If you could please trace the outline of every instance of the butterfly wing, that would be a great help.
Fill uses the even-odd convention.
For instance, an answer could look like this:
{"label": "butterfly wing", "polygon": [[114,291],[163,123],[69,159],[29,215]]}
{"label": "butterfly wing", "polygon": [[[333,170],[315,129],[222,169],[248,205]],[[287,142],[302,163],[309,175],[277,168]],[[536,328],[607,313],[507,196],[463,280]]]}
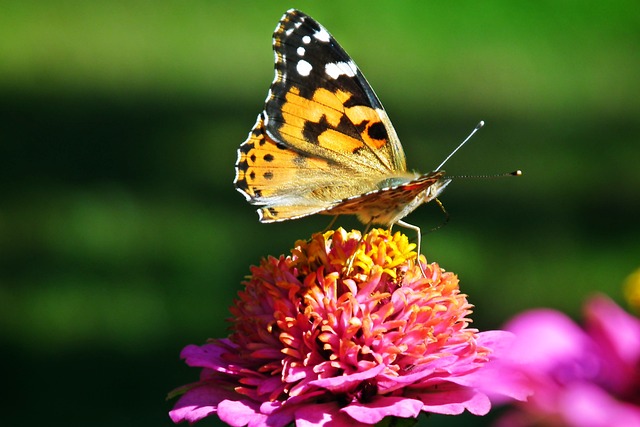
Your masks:
{"label": "butterfly wing", "polygon": [[373,174],[385,175],[393,172],[406,170],[405,155],[396,133],[384,109],[368,82],[353,61],[326,29],[310,17],[297,10],[289,10],[282,18],[274,32],[273,41],[275,56],[275,77],[265,105],[265,130],[272,139],[311,156],[325,158],[340,165],[348,164]]}
{"label": "butterfly wing", "polygon": [[344,189],[340,189],[340,183],[345,182],[344,171],[346,167],[336,168],[332,160],[306,155],[270,138],[265,131],[263,113],[261,113],[247,139],[239,148],[236,169],[235,186],[251,204],[266,206],[257,210],[261,222],[272,222],[298,218],[319,212],[331,207],[345,197],[336,193],[345,193]]}

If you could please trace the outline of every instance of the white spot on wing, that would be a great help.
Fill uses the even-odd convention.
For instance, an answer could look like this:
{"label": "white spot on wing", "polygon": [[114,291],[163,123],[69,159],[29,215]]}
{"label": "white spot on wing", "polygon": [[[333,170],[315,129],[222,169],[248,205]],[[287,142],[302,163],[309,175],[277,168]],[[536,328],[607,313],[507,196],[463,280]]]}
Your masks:
{"label": "white spot on wing", "polygon": [[297,63],[296,68],[297,72],[302,76],[306,76],[305,77],[309,75],[313,67],[310,63],[304,60],[301,60]]}
{"label": "white spot on wing", "polygon": [[307,35],[306,35],[302,37],[302,42],[305,44],[309,44],[311,40],[311,38]]}
{"label": "white spot on wing", "polygon": [[314,37],[318,40],[322,42],[329,42],[331,38],[330,34],[322,27],[318,30],[318,31],[314,33]]}
{"label": "white spot on wing", "polygon": [[305,52],[305,48],[303,47],[298,47],[296,51],[299,56],[304,56]]}
{"label": "white spot on wing", "polygon": [[338,79],[341,75],[345,75],[349,77],[354,77],[356,74],[356,69],[355,65],[351,62],[352,61],[348,62],[327,63],[325,66],[325,71],[327,75],[333,79]]}

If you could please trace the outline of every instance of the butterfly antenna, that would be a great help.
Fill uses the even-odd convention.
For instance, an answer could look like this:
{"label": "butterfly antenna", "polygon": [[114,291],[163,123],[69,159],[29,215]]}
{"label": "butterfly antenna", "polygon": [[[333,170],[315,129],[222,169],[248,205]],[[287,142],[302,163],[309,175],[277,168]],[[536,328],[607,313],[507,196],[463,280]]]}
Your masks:
{"label": "butterfly antenna", "polygon": [[463,146],[464,146],[477,131],[484,126],[484,121],[480,121],[476,127],[474,129],[467,137],[464,141],[458,145],[458,147],[453,150],[444,160],[435,170],[435,171],[439,171],[450,158]]}
{"label": "butterfly antenna", "polygon": [[446,226],[448,223],[450,219],[450,215],[446,209],[441,201],[437,198],[436,198],[434,199],[433,199],[438,206],[442,212],[444,216],[444,220],[441,223],[425,232],[424,232],[420,235],[424,236],[428,233],[434,232]]}
{"label": "butterfly antenna", "polygon": [[523,175],[523,172],[520,170],[515,170],[515,171],[503,173],[486,175],[463,175],[449,176],[450,179],[466,179],[471,178],[476,179],[495,178],[499,178],[512,176],[516,176],[518,177]]}
{"label": "butterfly antenna", "polygon": [[446,226],[450,219],[450,215],[449,214],[442,203],[438,198],[433,199],[437,204],[443,213],[445,218],[443,222],[437,226],[431,229],[430,232],[436,231],[437,230]]}

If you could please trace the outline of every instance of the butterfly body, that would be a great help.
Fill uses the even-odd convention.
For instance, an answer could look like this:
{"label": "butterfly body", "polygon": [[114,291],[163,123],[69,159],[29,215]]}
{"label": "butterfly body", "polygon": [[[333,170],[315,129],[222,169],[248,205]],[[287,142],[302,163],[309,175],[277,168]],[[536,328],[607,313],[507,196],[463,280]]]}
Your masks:
{"label": "butterfly body", "polygon": [[258,206],[260,222],[274,222],[298,218],[317,213],[331,215],[354,214],[365,224],[392,226],[422,204],[435,199],[451,180],[444,177],[444,171],[435,171],[422,175],[407,171],[403,148],[386,112],[365,78],[349,56],[323,27],[307,15],[293,9],[284,14],[274,33],[275,75],[264,108],[247,139],[239,148],[234,185],[250,203]]}
{"label": "butterfly body", "polygon": [[401,184],[391,187],[386,187],[341,201],[339,204],[323,213],[334,215],[355,214],[363,224],[377,224],[387,226],[392,226],[408,215],[421,205],[435,199],[451,180],[442,178],[444,174],[441,170],[422,176],[418,176]]}

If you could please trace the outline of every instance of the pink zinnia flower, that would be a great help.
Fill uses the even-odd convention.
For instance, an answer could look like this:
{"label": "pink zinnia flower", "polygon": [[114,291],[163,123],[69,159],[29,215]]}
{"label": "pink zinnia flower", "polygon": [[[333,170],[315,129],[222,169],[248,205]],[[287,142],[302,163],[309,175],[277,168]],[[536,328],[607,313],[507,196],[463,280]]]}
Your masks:
{"label": "pink zinnia flower", "polygon": [[640,427],[640,320],[628,314],[606,297],[598,296],[589,301],[585,308],[586,323],[583,330],[563,313],[548,309],[531,310],[516,317],[506,327],[517,336],[511,356],[519,364],[502,368],[519,370],[527,376],[534,393],[528,402],[519,404],[497,423],[502,427],[545,426],[598,427]]}
{"label": "pink zinnia flower", "polygon": [[[508,346],[513,336],[503,331],[480,332],[469,327],[471,306],[459,289],[457,276],[423,260],[425,278],[416,262],[415,246],[402,234],[376,229],[363,237],[358,233],[339,230],[314,235],[310,242],[299,241],[291,256],[265,259],[252,272],[231,311],[231,334],[227,339],[212,340],[203,346],[189,345],[180,354],[190,366],[203,368],[199,381],[176,390],[173,394],[182,394],[170,414],[174,422],[188,421],[192,423],[214,414],[231,426],[280,427],[295,421],[297,426],[360,426],[374,424],[386,417],[416,417],[422,412],[458,414],[466,410],[479,415],[486,414],[491,408],[480,371],[492,364],[498,350]],[[521,391],[503,387],[506,394],[517,395]]]}

